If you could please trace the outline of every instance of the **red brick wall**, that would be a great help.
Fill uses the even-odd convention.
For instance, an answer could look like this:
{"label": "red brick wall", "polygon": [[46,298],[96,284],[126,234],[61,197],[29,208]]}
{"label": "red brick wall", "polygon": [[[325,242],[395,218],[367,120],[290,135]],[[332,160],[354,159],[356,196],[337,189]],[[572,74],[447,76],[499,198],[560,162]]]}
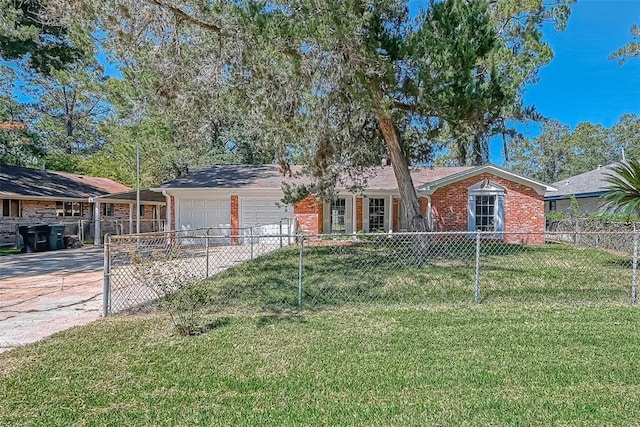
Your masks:
{"label": "red brick wall", "polygon": [[522,232],[541,233],[534,235],[505,235],[505,241],[509,243],[544,243],[544,234],[545,226],[543,197],[530,187],[489,174],[484,173],[456,182],[435,191],[431,197],[433,215],[436,231],[467,231],[468,223],[468,188],[486,178],[505,188],[504,205],[504,232]]}
{"label": "red brick wall", "polygon": [[323,231],[323,203],[314,196],[312,195],[294,204],[294,216],[297,218],[298,228],[307,234],[321,234]]}
{"label": "red brick wall", "polygon": [[419,199],[421,212],[425,217],[427,216],[428,204],[428,199],[425,197],[420,197]]}
{"label": "red brick wall", "polygon": [[82,216],[70,217],[58,217],[56,213],[56,201],[46,201],[22,200],[22,217],[14,219],[22,222],[33,223],[55,223],[64,220],[70,220],[90,219],[92,216],[92,207],[93,205],[87,202],[83,202],[83,209]]}
{"label": "red brick wall", "polygon": [[231,240],[232,244],[238,244],[239,226],[239,199],[238,195],[231,195],[231,201],[230,199],[231,207],[231,233],[232,237]]}
{"label": "red brick wall", "polygon": [[392,231],[398,231],[400,227],[399,226],[400,219],[399,204],[399,198],[395,197],[393,197],[392,204],[393,213],[392,226]]}
{"label": "red brick wall", "polygon": [[362,231],[363,229],[363,198],[357,196],[356,201],[356,231]]}

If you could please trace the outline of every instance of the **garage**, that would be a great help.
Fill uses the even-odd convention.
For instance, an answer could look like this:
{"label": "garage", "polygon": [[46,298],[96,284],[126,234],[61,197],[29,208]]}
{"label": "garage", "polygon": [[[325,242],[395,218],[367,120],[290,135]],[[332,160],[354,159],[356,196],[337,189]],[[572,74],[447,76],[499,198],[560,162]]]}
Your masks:
{"label": "garage", "polygon": [[291,218],[293,215],[293,208],[289,205],[283,205],[273,198],[240,198],[240,227],[247,227],[257,225],[278,224],[282,218]]}
{"label": "garage", "polygon": [[229,228],[230,224],[231,212],[230,201],[227,197],[226,199],[183,199],[179,200],[178,224],[178,229],[189,229],[206,228],[210,227],[215,228]]}

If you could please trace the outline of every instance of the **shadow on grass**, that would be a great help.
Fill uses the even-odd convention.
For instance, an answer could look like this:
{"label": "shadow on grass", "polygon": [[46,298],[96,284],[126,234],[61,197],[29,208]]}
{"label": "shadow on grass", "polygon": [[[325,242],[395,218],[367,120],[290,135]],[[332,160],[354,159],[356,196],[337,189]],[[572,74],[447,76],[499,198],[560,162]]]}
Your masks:
{"label": "shadow on grass", "polygon": [[202,328],[203,332],[205,332],[221,328],[227,326],[231,324],[232,320],[230,317],[219,317],[210,322],[206,323]]}
{"label": "shadow on grass", "polygon": [[263,315],[258,317],[257,322],[258,327],[264,327],[284,323],[308,323],[304,316],[297,312],[290,311],[288,312],[284,311],[279,313],[274,313]]}

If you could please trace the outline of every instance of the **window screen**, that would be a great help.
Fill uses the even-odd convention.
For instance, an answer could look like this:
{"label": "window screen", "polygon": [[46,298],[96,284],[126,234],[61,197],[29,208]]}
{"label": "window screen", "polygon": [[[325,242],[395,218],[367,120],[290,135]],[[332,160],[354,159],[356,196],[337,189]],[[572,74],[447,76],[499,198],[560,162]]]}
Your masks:
{"label": "window screen", "polygon": [[475,225],[477,231],[495,231],[495,202],[496,196],[492,195],[484,195],[482,196],[476,196],[475,207]]}

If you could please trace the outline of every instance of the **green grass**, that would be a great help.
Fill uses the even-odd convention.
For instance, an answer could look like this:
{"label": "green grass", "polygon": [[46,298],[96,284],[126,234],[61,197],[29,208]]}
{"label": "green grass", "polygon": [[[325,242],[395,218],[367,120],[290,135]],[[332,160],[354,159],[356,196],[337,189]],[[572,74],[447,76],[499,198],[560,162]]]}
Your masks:
{"label": "green grass", "polygon": [[[374,303],[415,305],[466,304],[474,302],[475,284],[475,243],[464,243],[435,245],[428,257],[413,255],[410,245],[384,245],[379,243],[345,246],[326,246],[305,248],[302,290],[303,308],[335,307]],[[479,285],[481,303],[502,304],[624,304],[629,302],[631,294],[631,257],[593,249],[577,249],[562,245],[507,245],[499,243],[482,243]],[[242,308],[274,310],[298,307],[298,248],[285,248],[219,274],[201,285],[208,307],[215,311]]]}
{"label": "green grass", "polygon": [[62,333],[42,342],[0,356],[0,425],[431,425],[635,425],[640,417],[640,371],[637,363],[640,352],[640,313],[633,307],[511,307],[485,306],[473,307],[414,309],[352,309],[288,315],[262,315],[228,318],[206,333],[190,337],[178,337],[163,316],[116,317]]}
{"label": "green grass", "polygon": [[20,249],[16,248],[14,248],[0,247],[0,256],[10,255],[17,254],[21,253]]}
{"label": "green grass", "polygon": [[530,246],[483,244],[480,305],[473,304],[475,246],[466,244],[434,244],[428,257],[414,255],[411,245],[348,245],[305,249],[302,310],[297,309],[298,249],[289,247],[223,272],[178,296],[192,296],[203,305],[195,308],[206,332],[192,336],[180,336],[165,312],[109,318],[61,333],[38,343],[0,355],[0,425],[363,425],[635,425],[640,417],[640,369],[640,311],[629,303],[631,267],[629,257],[593,250],[572,249],[562,245]]}

